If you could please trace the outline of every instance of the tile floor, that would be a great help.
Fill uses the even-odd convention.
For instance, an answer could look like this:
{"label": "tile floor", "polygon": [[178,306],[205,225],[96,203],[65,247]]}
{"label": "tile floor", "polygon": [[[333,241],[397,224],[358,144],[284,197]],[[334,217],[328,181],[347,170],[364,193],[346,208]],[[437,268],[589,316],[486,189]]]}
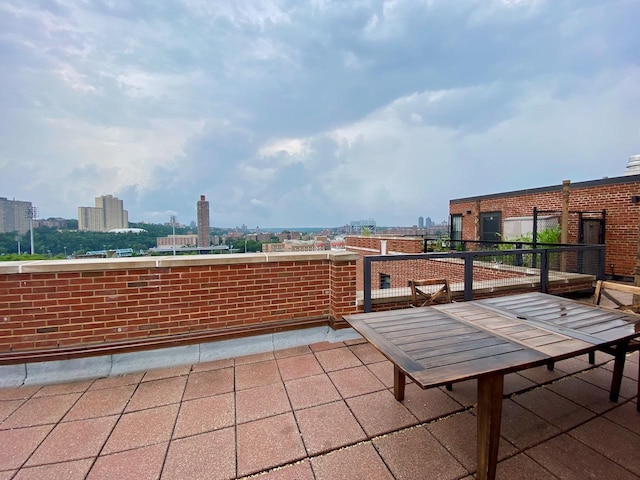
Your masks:
{"label": "tile floor", "polygon": [[[475,471],[476,423],[474,413],[475,381],[457,383],[451,392],[441,389],[422,390],[409,383],[403,403],[396,402],[392,394],[392,365],[363,340],[332,344],[324,343],[221,361],[66,384],[0,390],[0,480],[47,479],[226,479],[241,478],[314,480],[353,479],[472,479]],[[635,407],[638,353],[628,357],[620,403],[607,400],[612,364],[610,357],[599,353],[595,369],[583,357],[558,363],[553,373],[542,367],[506,377],[498,478],[503,479],[639,479],[640,471],[640,416]]]}

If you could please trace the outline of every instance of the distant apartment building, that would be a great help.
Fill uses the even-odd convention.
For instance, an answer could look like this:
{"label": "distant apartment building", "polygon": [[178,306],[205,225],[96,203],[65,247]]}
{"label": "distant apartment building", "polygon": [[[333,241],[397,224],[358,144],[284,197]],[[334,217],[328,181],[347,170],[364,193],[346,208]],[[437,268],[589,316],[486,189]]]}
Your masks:
{"label": "distant apartment building", "polygon": [[262,250],[264,253],[281,252],[307,252],[329,250],[331,249],[330,242],[326,241],[310,240],[306,241],[298,240],[285,240],[287,241],[276,243],[262,243]]}
{"label": "distant apartment building", "polygon": [[0,197],[0,233],[5,233],[16,232],[20,234],[28,233],[30,226],[29,218],[33,203],[25,201],[9,200],[4,197]]}
{"label": "distant apartment building", "polygon": [[116,229],[128,228],[129,224],[128,219],[128,212],[123,209],[123,201],[111,195],[95,197],[95,207],[78,207],[78,230],[83,231],[100,231],[105,232]]}
{"label": "distant apartment building", "polygon": [[174,246],[178,248],[183,247],[193,247],[197,245],[198,240],[198,236],[193,234],[189,235],[170,235],[166,237],[157,237],[157,247],[160,248],[172,247]]}
{"label": "distant apartment building", "polygon": [[198,231],[197,240],[198,238],[197,247],[210,247],[210,225],[209,206],[209,202],[205,200],[205,195],[201,195],[200,199],[197,203],[197,227]]}
{"label": "distant apartment building", "polygon": [[43,226],[51,228],[64,229],[68,228],[68,220],[63,218],[58,217],[58,218],[39,219],[33,221],[34,228],[42,227]]}

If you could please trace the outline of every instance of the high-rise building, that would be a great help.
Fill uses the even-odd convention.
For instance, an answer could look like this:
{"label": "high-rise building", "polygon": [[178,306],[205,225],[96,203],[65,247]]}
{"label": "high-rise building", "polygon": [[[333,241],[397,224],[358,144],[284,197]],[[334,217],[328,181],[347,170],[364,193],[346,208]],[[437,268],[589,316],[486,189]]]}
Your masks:
{"label": "high-rise building", "polygon": [[84,231],[109,231],[115,229],[128,228],[128,212],[123,209],[123,201],[111,195],[95,197],[95,207],[78,207],[78,229]]}
{"label": "high-rise building", "polygon": [[28,232],[30,227],[30,223],[29,220],[32,209],[32,203],[25,201],[9,200],[4,197],[0,197],[0,233],[5,233],[16,232],[22,235]]}
{"label": "high-rise building", "polygon": [[418,227],[419,229],[423,229],[424,227],[424,217],[420,216],[418,218]]}
{"label": "high-rise building", "polygon": [[205,200],[205,195],[201,195],[200,199],[197,203],[197,217],[198,247],[210,247],[210,227],[209,206],[209,202]]}

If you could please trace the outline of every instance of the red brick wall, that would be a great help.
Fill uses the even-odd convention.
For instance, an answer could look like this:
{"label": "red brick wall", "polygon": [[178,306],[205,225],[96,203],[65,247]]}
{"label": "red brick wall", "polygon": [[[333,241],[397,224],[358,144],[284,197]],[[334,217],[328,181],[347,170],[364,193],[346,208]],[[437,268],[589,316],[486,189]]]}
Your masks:
{"label": "red brick wall", "polygon": [[[597,211],[606,210],[606,229],[605,233],[606,255],[605,271],[608,275],[633,276],[638,243],[639,205],[631,202],[631,196],[640,195],[640,178],[633,176],[590,182],[583,182],[570,185],[569,211]],[[480,213],[497,211],[502,212],[502,219],[513,217],[532,216],[534,206],[541,210],[562,210],[562,188],[559,184],[557,189],[548,189],[506,193],[492,196],[455,200],[450,201],[450,214],[463,214],[463,239],[479,239],[478,217]],[[578,230],[577,217],[571,214],[568,235],[570,244],[577,241]]]}
{"label": "red brick wall", "polygon": [[[154,337],[161,337],[286,321],[324,318],[328,321],[354,312],[356,259],[355,255],[318,253],[300,254],[300,260],[293,254],[261,256],[245,262],[238,261],[238,256],[211,256],[217,259],[209,265],[203,257],[196,257],[190,266],[189,260],[179,260],[172,266],[153,266],[153,261],[142,260],[138,269],[134,260],[119,263],[115,261],[94,263],[50,262],[21,266],[20,270],[43,270],[29,273],[2,273],[11,268],[0,268],[0,353],[7,352],[108,343]],[[235,259],[233,263],[221,263],[225,257]]]}

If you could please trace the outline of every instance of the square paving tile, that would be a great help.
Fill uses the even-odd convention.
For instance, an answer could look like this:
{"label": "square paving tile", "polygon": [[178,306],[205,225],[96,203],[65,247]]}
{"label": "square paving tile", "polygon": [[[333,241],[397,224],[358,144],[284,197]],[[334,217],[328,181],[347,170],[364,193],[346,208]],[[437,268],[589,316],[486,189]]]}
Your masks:
{"label": "square paving tile", "polygon": [[111,434],[104,447],[102,453],[107,454],[169,441],[174,427],[178,412],[179,404],[170,405],[123,414],[118,423]]}
{"label": "square paving tile", "polygon": [[125,409],[128,412],[161,406],[180,402],[184,393],[187,380],[187,376],[181,376],[140,383]]}
{"label": "square paving tile", "polygon": [[14,400],[27,399],[34,395],[41,387],[39,386],[22,386],[24,387],[6,388],[0,388],[0,401],[10,400]]}
{"label": "square paving tile", "polygon": [[574,427],[594,417],[595,413],[565,398],[546,388],[539,388],[520,395],[516,395],[510,399],[564,431]]}
{"label": "square paving tile", "polygon": [[393,395],[386,390],[357,397],[346,399],[347,403],[369,437],[369,438],[419,423],[418,421],[402,403],[397,401]]}
{"label": "square paving tile", "polygon": [[240,365],[235,367],[235,385],[237,391],[264,385],[281,382],[281,378],[277,364],[275,360],[271,360],[262,362]]}
{"label": "square paving tile", "polygon": [[421,423],[430,420],[459,411],[463,407],[439,388],[422,389],[414,383],[411,383],[406,386],[404,404],[407,408]]}
{"label": "square paving tile", "polygon": [[129,400],[130,400],[137,385],[123,385],[123,386],[106,389],[96,390],[90,390],[86,392],[82,396],[65,416],[62,421],[77,420],[117,414],[122,413]]}
{"label": "square paving tile", "polygon": [[551,382],[563,377],[567,374],[564,372],[556,369],[550,370],[545,366],[540,366],[538,367],[530,368],[525,370],[519,371],[518,374],[534,382],[539,385]]}
{"label": "square paving tile", "polygon": [[300,409],[318,405],[335,401],[340,399],[341,397],[326,373],[297,379],[285,382],[285,386],[291,403],[294,409]]}
{"label": "square paving tile", "polygon": [[[368,364],[367,367],[387,388],[393,388],[394,382],[394,368],[392,363],[388,361],[385,361],[372,364]],[[411,383],[411,380],[407,379],[407,383]]]}
{"label": "square paving tile", "polygon": [[234,425],[235,420],[234,393],[228,393],[186,401],[181,404],[173,436],[174,438],[178,438],[202,433],[227,427]]}
{"label": "square paving tile", "polygon": [[232,357],[228,359],[214,360],[215,361],[204,362],[192,365],[191,370],[192,373],[202,372],[204,371],[221,369],[226,368],[234,367],[235,361]]}
{"label": "square paving tile", "polygon": [[365,365],[331,372],[328,375],[343,398],[347,398],[377,391],[386,390],[386,386],[376,377],[370,371]]}
{"label": "square paving tile", "polygon": [[172,367],[165,368],[161,368],[147,371],[143,377],[142,382],[146,382],[156,380],[174,377],[188,375],[191,370],[191,365],[180,365]]}
{"label": "square paving tile", "polygon": [[315,480],[315,478],[309,460],[306,460],[282,467],[260,475],[256,478],[260,480]]}
{"label": "square paving tile", "polygon": [[343,347],[329,350],[317,351],[315,354],[323,368],[327,372],[358,366],[363,364],[347,347]]}
{"label": "square paving tile", "polygon": [[597,413],[601,413],[609,409],[615,408],[616,403],[609,401],[609,392],[583,380],[576,377],[570,377],[544,387]]}
{"label": "square paving tile", "polygon": [[301,346],[288,348],[274,351],[274,357],[277,359],[281,359],[299,355],[307,354],[312,353],[311,349],[306,344]]}
{"label": "square paving tile", "polygon": [[386,480],[393,480],[393,477],[381,458],[371,443],[367,442],[362,444],[335,451],[323,456],[312,458],[311,461],[316,480],[363,480],[367,479]]}
{"label": "square paving tile", "polygon": [[556,369],[569,374],[573,374],[586,369],[592,367],[592,366],[588,361],[587,355],[582,356],[569,358],[555,363],[555,369]]}
{"label": "square paving tile", "polygon": [[88,475],[86,480],[153,480],[159,478],[168,446],[168,442],[162,443],[106,455],[99,456]]}
{"label": "square paving tile", "polygon": [[206,433],[186,438],[171,440],[162,474],[162,480],[178,480],[187,479],[191,480],[232,479],[236,477],[235,447],[235,435],[233,427]]}
{"label": "square paving tile", "polygon": [[634,399],[621,405],[606,413],[604,417],[630,430],[639,435],[640,435],[640,414],[636,409],[636,400]]}
{"label": "square paving tile", "polygon": [[225,393],[232,392],[234,388],[234,368],[223,368],[195,373],[189,375],[183,398],[183,400],[188,400]]}
{"label": "square paving tile", "polygon": [[333,342],[323,341],[325,342],[320,342],[308,345],[313,352],[318,352],[328,350],[336,349],[340,348],[345,347],[345,342]]}
{"label": "square paving tile", "polygon": [[302,459],[306,456],[305,451],[296,422],[292,413],[284,414],[238,425],[237,430],[237,476],[247,475]]}
{"label": "square paving tile", "polygon": [[315,356],[309,352],[309,354],[294,356],[278,359],[277,362],[281,377],[285,381],[312,375],[323,374],[323,370]]}
{"label": "square paving tile", "polygon": [[112,376],[103,378],[95,380],[93,384],[89,388],[89,390],[97,390],[107,388],[111,388],[126,385],[137,384],[141,381],[145,374],[144,372],[137,372],[131,374]]}
{"label": "square paving tile", "polygon": [[[453,415],[427,425],[426,427],[453,456],[470,472],[475,472],[477,463],[477,418],[472,414],[468,412]],[[517,453],[517,449],[511,445],[502,437],[499,443],[498,459],[502,459]]]}
{"label": "square paving tile", "polygon": [[65,415],[82,394],[78,393],[72,393],[70,394],[31,398],[25,402],[17,409],[0,425],[0,429],[14,428],[46,424],[57,423]]}
{"label": "square paving tile", "polygon": [[[595,368],[577,375],[578,378],[601,388],[609,392],[611,387],[612,375],[612,371],[606,369],[602,367]],[[620,391],[620,397],[628,399],[637,395],[637,382],[628,377],[623,376]]]}
{"label": "square paving tile", "polygon": [[501,435],[514,445],[520,449],[524,449],[548,439],[558,434],[562,431],[557,427],[519,405],[512,400],[508,399],[503,401]]}
{"label": "square paving tile", "polygon": [[[627,355],[623,372],[623,376],[631,379],[632,380],[637,381],[639,372],[638,371],[637,352],[631,355]],[[612,360],[611,362],[604,364],[601,368],[608,370],[613,373],[614,366],[614,362]]]}
{"label": "square paving tile", "polygon": [[85,459],[59,463],[22,468],[12,480],[22,480],[45,479],[51,480],[55,479],[66,480],[84,480],[88,471],[94,459]]}
{"label": "square paving tile", "polygon": [[81,393],[87,390],[92,384],[94,380],[88,380],[88,381],[64,383],[48,385],[43,386],[32,396],[36,397],[67,394],[70,393]]}
{"label": "square paving tile", "polygon": [[527,451],[527,455],[558,477],[564,480],[604,479],[629,480],[637,480],[638,477],[567,434],[562,435],[534,447]]}
{"label": "square paving tile", "polygon": [[0,401],[0,423],[8,417],[23,404],[27,400],[21,399],[17,400],[8,400]]}
{"label": "square paving tile", "polygon": [[475,405],[477,402],[477,380],[468,380],[467,381],[457,382],[452,385],[452,390],[446,390],[446,394],[450,396],[461,405],[468,407]]}
{"label": "square paving tile", "polygon": [[26,465],[29,466],[70,461],[97,456],[119,417],[111,416],[61,423],[56,426],[29,459]]}
{"label": "square paving tile", "polygon": [[53,429],[53,425],[38,426],[9,430],[0,430],[0,470],[6,470],[19,468],[23,464],[42,442],[49,433]]}
{"label": "square paving tile", "polygon": [[527,480],[540,479],[551,480],[559,478],[552,474],[525,454],[519,454],[515,456],[498,463],[496,477],[499,480]]}
{"label": "square paving tile", "polygon": [[380,455],[397,480],[406,479],[408,480],[427,477],[436,480],[453,480],[467,474],[467,470],[441,445],[433,435],[424,428],[415,428],[388,435],[372,441]]}
{"label": "square paving tile", "polygon": [[[629,470],[640,474],[640,435],[637,434],[615,423],[603,418],[597,418],[589,422],[570,431],[569,435],[620,465]],[[602,441],[603,438],[608,439],[616,439],[616,442],[606,441]]]}
{"label": "square paving tile", "polygon": [[237,423],[243,423],[291,411],[291,406],[284,386],[281,382],[239,391],[236,394],[236,413]]}
{"label": "square paving tile", "polygon": [[510,395],[516,392],[521,392],[532,388],[536,386],[536,383],[531,380],[516,373],[512,373],[504,376],[504,395]]}
{"label": "square paving tile", "polygon": [[271,351],[266,352],[248,355],[237,357],[235,359],[235,366],[263,362],[275,359],[275,354]]}
{"label": "square paving tile", "polygon": [[344,402],[340,401],[300,410],[295,412],[296,417],[308,455],[315,455],[361,441],[366,439],[366,435]]}
{"label": "square paving tile", "polygon": [[374,346],[367,342],[368,343],[360,343],[350,346],[350,350],[359,358],[362,363],[367,364],[380,362],[387,361],[386,357],[379,352]]}

